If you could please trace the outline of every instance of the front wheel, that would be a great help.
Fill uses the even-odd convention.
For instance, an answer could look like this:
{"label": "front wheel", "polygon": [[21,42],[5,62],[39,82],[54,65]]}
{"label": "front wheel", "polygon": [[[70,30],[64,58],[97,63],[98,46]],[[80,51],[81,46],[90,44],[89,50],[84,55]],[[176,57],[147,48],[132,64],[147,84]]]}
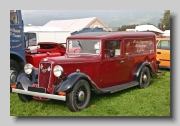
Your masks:
{"label": "front wheel", "polygon": [[[18,92],[18,95],[19,99],[23,102],[28,102],[32,100],[33,98],[33,97],[29,95],[19,94]],[[17,85],[18,90],[19,89],[23,89],[22,85],[19,83]]]}
{"label": "front wheel", "polygon": [[10,85],[17,83],[16,82],[17,77],[20,71],[20,67],[17,63],[16,61],[12,60],[10,60]]}
{"label": "front wheel", "polygon": [[139,84],[140,88],[145,88],[149,86],[150,80],[150,73],[148,67],[143,67],[140,73],[139,80]]}
{"label": "front wheel", "polygon": [[86,80],[80,79],[82,80],[77,81],[74,87],[73,86],[73,90],[69,93],[67,93],[67,100],[66,102],[68,107],[70,111],[75,112],[75,111],[79,111],[87,107],[89,103],[90,99],[91,92],[89,84]]}

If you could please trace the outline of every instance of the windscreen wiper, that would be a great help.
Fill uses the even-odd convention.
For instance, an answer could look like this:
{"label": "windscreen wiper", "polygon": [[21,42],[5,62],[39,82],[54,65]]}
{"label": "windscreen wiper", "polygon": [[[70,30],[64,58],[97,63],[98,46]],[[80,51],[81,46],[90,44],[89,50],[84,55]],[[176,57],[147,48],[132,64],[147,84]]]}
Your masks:
{"label": "windscreen wiper", "polygon": [[80,45],[81,50],[83,50],[81,43],[77,40],[79,47]]}

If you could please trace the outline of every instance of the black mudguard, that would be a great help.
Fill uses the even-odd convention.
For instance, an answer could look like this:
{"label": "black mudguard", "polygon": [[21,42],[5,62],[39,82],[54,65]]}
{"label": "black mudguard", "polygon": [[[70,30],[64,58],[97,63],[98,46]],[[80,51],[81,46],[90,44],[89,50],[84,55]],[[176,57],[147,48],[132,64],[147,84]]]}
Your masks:
{"label": "black mudguard", "polygon": [[54,93],[63,92],[68,92],[72,89],[76,82],[80,79],[86,79],[91,85],[90,77],[89,79],[88,75],[85,74],[80,72],[75,72],[70,74],[65,78],[64,78],[62,82],[56,87]]}
{"label": "black mudguard", "polygon": [[38,74],[38,69],[36,68],[35,67],[31,75],[32,77],[32,81],[28,78],[27,74],[23,71],[18,75],[17,80],[17,84],[20,83],[21,83],[21,84],[25,91],[26,89],[27,91],[28,86],[32,86],[31,85],[38,82],[37,77],[36,77]]}
{"label": "black mudguard", "polygon": [[136,81],[138,81],[139,76],[141,69],[145,66],[149,68],[151,77],[155,78],[156,76],[157,78],[157,75],[155,71],[153,69],[150,63],[148,62],[141,62],[141,64],[140,62],[136,68],[135,73],[134,71],[134,76],[133,80]]}

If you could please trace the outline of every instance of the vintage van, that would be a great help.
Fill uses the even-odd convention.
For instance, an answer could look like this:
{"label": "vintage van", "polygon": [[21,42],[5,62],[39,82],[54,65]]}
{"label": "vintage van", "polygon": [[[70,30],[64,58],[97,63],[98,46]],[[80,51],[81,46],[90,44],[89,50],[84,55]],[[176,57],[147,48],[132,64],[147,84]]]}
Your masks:
{"label": "vintage van", "polygon": [[26,64],[22,73],[18,76],[16,85],[12,85],[10,91],[18,94],[19,99],[24,102],[31,101],[32,99],[41,100],[45,100],[54,99],[59,100],[66,101],[69,110],[74,112],[79,111],[84,109],[88,106],[92,92],[95,92],[97,94],[112,93],[126,89],[134,86],[138,86],[141,88],[145,88],[149,86],[151,77],[156,77],[158,72],[158,63],[156,59],[156,37],[154,33],[148,32],[96,32],[90,33],[84,33],[68,37],[66,45],[66,53],[64,56],[52,57],[43,58],[39,64],[39,69],[30,64]]}

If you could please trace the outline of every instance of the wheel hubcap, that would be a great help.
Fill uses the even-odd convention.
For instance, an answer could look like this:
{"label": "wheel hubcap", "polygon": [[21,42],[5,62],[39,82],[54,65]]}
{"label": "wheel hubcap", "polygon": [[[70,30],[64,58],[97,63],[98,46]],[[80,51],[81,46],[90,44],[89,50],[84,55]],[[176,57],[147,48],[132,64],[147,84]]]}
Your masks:
{"label": "wheel hubcap", "polygon": [[81,90],[78,94],[78,99],[79,101],[83,101],[85,96],[85,93],[82,91]]}
{"label": "wheel hubcap", "polygon": [[143,82],[146,82],[147,80],[147,75],[145,73],[143,76]]}
{"label": "wheel hubcap", "polygon": [[17,76],[17,72],[14,70],[10,70],[10,80],[11,84],[14,83],[15,83]]}

